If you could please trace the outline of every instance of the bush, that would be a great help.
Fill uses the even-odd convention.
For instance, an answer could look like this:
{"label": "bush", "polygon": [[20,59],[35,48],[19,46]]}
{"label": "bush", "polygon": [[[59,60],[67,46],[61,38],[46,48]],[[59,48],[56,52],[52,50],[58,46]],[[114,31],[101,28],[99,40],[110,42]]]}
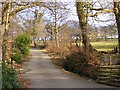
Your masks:
{"label": "bush", "polygon": [[11,55],[11,60],[14,60],[16,63],[21,64],[23,63],[23,59],[22,61],[23,55],[20,53],[16,53]]}
{"label": "bush", "polygon": [[10,68],[6,67],[3,63],[2,68],[2,90],[7,90],[11,88],[11,89],[14,88],[20,88],[21,86],[17,78],[17,76],[15,70],[12,68]]}
{"label": "bush", "polygon": [[21,55],[22,53],[24,57],[29,55],[30,51],[30,35],[24,34],[19,36],[15,39],[15,48],[19,49],[21,53]]}
{"label": "bush", "polygon": [[21,48],[26,46],[26,47],[30,46],[30,35],[24,34],[17,36],[17,38],[15,40],[15,44],[16,48],[21,49],[23,49]]}
{"label": "bush", "polygon": [[82,76],[87,77],[94,79],[98,78],[97,77],[96,73],[97,71],[97,67],[94,65],[90,65],[87,60],[85,55],[81,52],[77,52],[72,54],[68,56],[67,56],[64,62],[64,68],[69,71],[76,73]]}
{"label": "bush", "polygon": [[30,51],[30,48],[29,47],[25,47],[21,49],[21,53],[22,53],[24,57],[29,55]]}
{"label": "bush", "polygon": [[15,53],[21,53],[21,52],[18,48],[14,48],[12,52]]}

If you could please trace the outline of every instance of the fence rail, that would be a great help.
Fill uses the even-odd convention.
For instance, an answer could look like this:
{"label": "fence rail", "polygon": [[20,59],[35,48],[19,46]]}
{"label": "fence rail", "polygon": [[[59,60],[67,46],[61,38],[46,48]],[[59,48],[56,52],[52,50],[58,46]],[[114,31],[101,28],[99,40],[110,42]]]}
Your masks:
{"label": "fence rail", "polygon": [[98,71],[98,82],[101,83],[102,83],[115,86],[120,87],[120,65],[112,65],[110,66],[99,66]]}

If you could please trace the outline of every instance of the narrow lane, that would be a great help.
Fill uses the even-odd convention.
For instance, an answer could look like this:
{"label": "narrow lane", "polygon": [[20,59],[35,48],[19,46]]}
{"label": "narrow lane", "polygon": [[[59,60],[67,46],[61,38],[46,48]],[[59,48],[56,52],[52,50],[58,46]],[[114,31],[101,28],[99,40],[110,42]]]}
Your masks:
{"label": "narrow lane", "polygon": [[22,74],[23,76],[31,82],[31,86],[29,87],[34,88],[110,88],[110,86],[108,86],[96,83],[96,82],[85,79],[77,75],[66,71],[61,68],[60,68],[53,64],[51,60],[50,61],[50,57],[41,50],[33,49],[31,49],[31,53],[30,60],[27,62],[25,62],[22,68],[25,73]]}

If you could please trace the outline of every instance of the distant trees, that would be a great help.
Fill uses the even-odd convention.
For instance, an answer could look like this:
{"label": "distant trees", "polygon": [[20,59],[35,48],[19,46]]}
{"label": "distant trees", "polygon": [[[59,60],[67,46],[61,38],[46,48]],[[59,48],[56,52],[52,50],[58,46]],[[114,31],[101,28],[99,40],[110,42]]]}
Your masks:
{"label": "distant trees", "polygon": [[76,44],[77,47],[79,47],[82,39],[82,32],[79,25],[79,21],[72,20],[68,20],[66,23],[70,29],[71,35],[71,42]]}
{"label": "distant trees", "polygon": [[108,28],[104,26],[105,27],[102,27],[100,31],[102,40],[108,41],[107,40],[107,38]]}
{"label": "distant trees", "polygon": [[[52,24],[54,30],[53,31],[54,33],[56,46],[59,47],[60,46],[59,39],[59,31],[61,26],[63,22],[66,18],[68,14],[67,15],[68,9],[66,8],[67,6],[67,4],[62,2],[57,2],[56,0],[53,2],[49,2],[45,4],[45,8],[49,9],[45,11],[47,12],[47,14],[49,17],[50,18],[46,20],[50,21],[49,20],[53,23]],[[52,31],[51,34],[53,34]],[[48,28],[48,25],[47,26]],[[50,32],[50,29],[49,30]]]}
{"label": "distant trees", "polygon": [[46,33],[47,31],[49,38],[50,36],[50,41],[52,41],[54,36],[54,32],[53,25],[52,23],[48,22],[45,27]]}
{"label": "distant trees", "polygon": [[99,40],[99,38],[100,38],[98,34],[99,32],[97,28],[93,27],[89,26],[91,27],[88,26],[88,33],[90,41],[90,42],[94,42]]}
{"label": "distant trees", "polygon": [[100,28],[99,33],[99,37],[102,41],[103,40],[107,41],[108,39],[112,39],[117,37],[117,29],[116,25],[107,25],[109,26],[104,26]]}
{"label": "distant trees", "polygon": [[73,33],[72,29],[67,25],[69,24],[63,24],[60,29],[59,31],[60,45],[63,46],[70,46],[72,43],[72,31]]}
{"label": "distant trees", "polygon": [[[41,34],[43,34],[43,32],[42,32],[44,30],[45,27],[45,25],[43,24],[43,19],[42,19],[43,13],[39,13],[37,9],[35,11],[32,12],[34,13],[34,19],[31,21],[31,32],[29,32],[29,30],[27,32],[30,33],[31,36],[32,36],[33,39],[34,45],[36,45],[36,39],[39,39],[40,37],[42,37],[42,35]],[[30,24],[29,24],[30,27]],[[43,36],[44,36],[44,35]]]}

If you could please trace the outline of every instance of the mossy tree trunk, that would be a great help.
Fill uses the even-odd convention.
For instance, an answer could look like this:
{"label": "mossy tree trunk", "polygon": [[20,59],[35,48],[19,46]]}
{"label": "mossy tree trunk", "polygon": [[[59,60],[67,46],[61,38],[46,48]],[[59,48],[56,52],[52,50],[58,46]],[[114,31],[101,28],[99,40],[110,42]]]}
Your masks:
{"label": "mossy tree trunk", "polygon": [[8,63],[10,58],[8,57],[10,57],[11,49],[10,41],[8,36],[10,21],[10,14],[11,6],[11,2],[7,2],[3,4],[2,15],[2,33],[3,37],[2,44],[2,53],[3,51],[2,55],[3,53],[2,58],[3,60]]}
{"label": "mossy tree trunk", "polygon": [[55,0],[55,5],[54,3],[55,10],[54,14],[55,13],[54,15],[55,19],[54,21],[55,25],[55,30],[54,28],[55,32],[55,38],[56,46],[59,47],[59,39],[58,35],[59,37],[59,32],[57,22],[57,1]]}
{"label": "mossy tree trunk", "polygon": [[78,13],[79,24],[82,31],[82,40],[84,52],[86,55],[90,50],[90,45],[91,47],[88,36],[87,23],[87,14],[84,9],[85,3],[86,2],[77,2],[76,0],[77,15]]}
{"label": "mossy tree trunk", "polygon": [[116,2],[114,2],[114,9],[116,9],[114,13],[115,13],[116,20],[118,32],[118,38],[119,50],[119,56],[120,54],[120,1]]}

